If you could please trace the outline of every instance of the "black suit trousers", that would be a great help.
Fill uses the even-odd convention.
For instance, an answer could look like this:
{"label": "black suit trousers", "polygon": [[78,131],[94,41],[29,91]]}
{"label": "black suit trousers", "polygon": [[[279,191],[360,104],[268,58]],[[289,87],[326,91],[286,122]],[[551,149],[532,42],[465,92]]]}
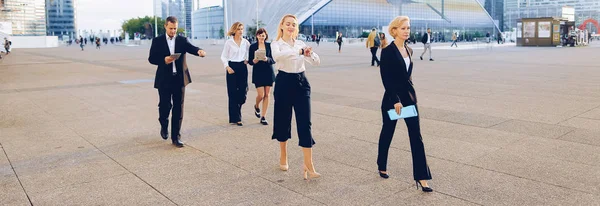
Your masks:
{"label": "black suit trousers", "polygon": [[160,101],[158,106],[159,108],[159,121],[162,127],[167,128],[169,114],[172,108],[171,134],[172,140],[173,142],[177,141],[180,136],[181,125],[183,118],[183,112],[185,92],[185,87],[174,86],[172,87],[168,87],[158,88],[159,97]]}
{"label": "black suit trousers", "polygon": [[376,54],[377,54],[378,47],[371,47],[370,49],[372,56],[371,66],[374,66],[375,65],[375,61],[379,66],[380,62],[378,59]]}
{"label": "black suit trousers", "polygon": [[248,88],[248,70],[246,65],[242,62],[229,62],[229,66],[234,70],[233,74],[226,73],[226,77],[228,98],[229,119],[229,123],[234,123],[241,122],[242,120],[241,110],[242,106],[246,101]]}
{"label": "black suit trousers", "polygon": [[[413,174],[414,180],[431,180],[431,174],[427,164],[423,141],[420,131],[419,117],[404,118],[404,120],[407,126],[412,154],[413,168]],[[379,171],[387,171],[387,166],[388,152],[395,131],[397,120],[390,120],[389,116],[387,113],[387,109],[382,109],[383,126],[380,134],[377,163]]]}
{"label": "black suit trousers", "polygon": [[[276,139],[280,142],[285,142],[291,138],[291,128],[292,114],[295,114],[299,141],[299,146],[306,148],[311,148],[315,143],[311,130],[311,109],[310,98],[311,88],[304,72],[298,73],[287,73],[283,71],[279,71],[276,78],[274,93],[274,122],[272,139]],[[292,113],[292,108],[294,112]]]}

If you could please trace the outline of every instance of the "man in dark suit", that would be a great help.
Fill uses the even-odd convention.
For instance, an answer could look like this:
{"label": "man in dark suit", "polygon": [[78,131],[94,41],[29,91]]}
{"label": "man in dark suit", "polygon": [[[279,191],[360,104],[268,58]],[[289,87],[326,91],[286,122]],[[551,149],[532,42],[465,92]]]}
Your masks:
{"label": "man in dark suit", "polygon": [[431,30],[429,27],[427,30],[427,33],[424,34],[421,41],[424,45],[424,50],[422,54],[420,55],[420,59],[423,60],[423,56],[429,49],[429,60],[431,61],[435,61],[432,59],[431,48],[432,38],[431,34]]}
{"label": "man in dark suit", "polygon": [[[185,86],[191,82],[190,74],[186,62],[186,52],[197,56],[204,57],[205,53],[203,50],[193,45],[184,37],[175,35],[179,24],[176,17],[171,16],[166,19],[165,24],[166,35],[161,35],[153,39],[148,60],[152,64],[158,66],[156,73],[154,84],[154,88],[158,89],[159,97],[159,121],[161,125],[161,129],[160,133],[163,139],[168,139],[168,117],[172,108],[171,140],[174,145],[180,148],[184,146],[180,139],[180,132],[183,115],[183,106],[184,102]],[[180,53],[178,58],[172,54]]]}

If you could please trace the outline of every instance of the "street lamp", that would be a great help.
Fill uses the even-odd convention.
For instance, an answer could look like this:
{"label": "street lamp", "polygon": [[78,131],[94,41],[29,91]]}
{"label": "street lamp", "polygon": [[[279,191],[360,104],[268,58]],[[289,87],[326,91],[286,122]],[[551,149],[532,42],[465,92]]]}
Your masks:
{"label": "street lamp", "polygon": [[25,35],[25,11],[26,13],[25,8],[25,6],[29,5],[25,3],[20,3],[22,4],[17,4],[22,7],[23,14],[22,17],[22,35]]}

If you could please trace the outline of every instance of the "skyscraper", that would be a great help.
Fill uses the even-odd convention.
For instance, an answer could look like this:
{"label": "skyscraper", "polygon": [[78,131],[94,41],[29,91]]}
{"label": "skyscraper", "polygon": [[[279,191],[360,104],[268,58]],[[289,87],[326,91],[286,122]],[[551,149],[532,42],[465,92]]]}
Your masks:
{"label": "skyscraper", "polygon": [[192,36],[192,32],[191,34],[192,28],[192,13],[193,1],[191,0],[184,0],[185,14],[184,13],[185,19],[185,27],[186,35],[191,38]]}
{"label": "skyscraper", "polygon": [[45,7],[46,3],[45,0],[2,0],[3,6],[0,10],[0,21],[12,23],[12,31],[13,35],[22,36],[42,36],[46,35],[46,11]]}
{"label": "skyscraper", "polygon": [[161,18],[163,17],[162,12],[163,14],[162,4],[163,6],[163,0],[153,0],[153,12],[154,16],[161,17]]}
{"label": "skyscraper", "polygon": [[61,39],[63,35],[69,36],[70,38],[74,37],[76,30],[75,17],[76,19],[75,0],[46,0],[46,35],[51,36],[59,36],[59,39]]}
{"label": "skyscraper", "polygon": [[504,31],[504,0],[485,0],[484,7],[501,30]]}
{"label": "skyscraper", "polygon": [[154,15],[165,19],[169,16],[175,16],[178,20],[178,27],[184,29],[185,33],[188,37],[191,33],[192,22],[192,16],[193,0],[154,0]]}

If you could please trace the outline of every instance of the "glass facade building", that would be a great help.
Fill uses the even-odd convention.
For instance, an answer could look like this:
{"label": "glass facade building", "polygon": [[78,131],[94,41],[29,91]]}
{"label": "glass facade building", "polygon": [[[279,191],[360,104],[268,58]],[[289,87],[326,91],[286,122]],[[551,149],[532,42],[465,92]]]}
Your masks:
{"label": "glass facade building", "polygon": [[483,36],[487,33],[494,35],[499,32],[499,28],[479,0],[311,0],[293,1],[259,0],[260,10],[256,10],[256,1],[236,0],[225,0],[225,24],[228,25],[236,21],[243,21],[246,25],[255,24],[253,20],[257,18],[265,24],[268,32],[274,36],[280,19],[286,13],[296,14],[300,23],[300,33],[305,35],[320,34],[326,38],[334,38],[338,32],[342,32],[345,37],[363,37],[365,32],[369,32],[372,28],[376,28],[380,31],[386,28],[390,21],[397,16],[403,15],[411,17],[411,28],[413,37],[420,37],[428,27],[432,29],[434,39],[438,41],[450,41],[453,32],[458,32],[460,38],[469,39]]}
{"label": "glass facade building", "polygon": [[191,0],[184,0],[184,5],[185,11],[184,15],[185,17],[185,21],[184,28],[188,37],[192,37],[192,17],[193,1]]}
{"label": "glass facade building", "polygon": [[496,24],[499,28],[500,30],[504,31],[504,0],[479,0],[484,6],[486,10],[494,20]]}
{"label": "glass facade building", "polygon": [[493,35],[499,32],[498,28],[489,14],[478,0],[416,0],[412,1],[394,0],[372,0],[368,1],[352,0],[332,0],[326,5],[301,24],[301,34],[320,34],[327,38],[334,38],[337,32],[342,32],[345,37],[362,37],[374,27],[380,31],[387,32],[387,26],[394,17],[402,15],[410,17],[412,38],[419,38],[428,28],[432,29],[434,41],[449,41],[453,33],[458,32],[459,36],[469,40],[475,37],[482,37],[488,32]]}
{"label": "glass facade building", "polygon": [[[575,8],[574,17],[576,26],[579,26],[587,20],[592,19],[600,22],[600,0],[505,0],[505,26],[509,28],[516,28],[516,23],[518,19],[525,18],[554,17],[562,17],[562,8],[566,6]],[[591,31],[595,32],[600,28],[595,28],[594,24],[590,24],[585,27]]]}
{"label": "glass facade building", "polygon": [[0,21],[12,22],[12,33],[16,36],[46,36],[46,13],[45,0],[2,0],[4,5],[0,5]]}
{"label": "glass facade building", "polygon": [[178,20],[178,27],[184,29],[186,36],[190,37],[192,28],[192,16],[193,0],[154,0],[153,7],[154,15],[165,19],[169,16],[175,16]]}
{"label": "glass facade building", "polygon": [[76,30],[75,19],[76,14],[75,7],[75,0],[46,0],[47,27],[46,36],[59,36],[59,39],[61,39],[65,36],[69,36],[69,38],[74,38]]}
{"label": "glass facade building", "polygon": [[219,6],[214,6],[212,7],[202,8],[197,10],[193,12],[193,20],[192,35],[194,39],[218,39],[224,37],[223,33],[230,29],[224,27],[224,11],[223,7]]}

